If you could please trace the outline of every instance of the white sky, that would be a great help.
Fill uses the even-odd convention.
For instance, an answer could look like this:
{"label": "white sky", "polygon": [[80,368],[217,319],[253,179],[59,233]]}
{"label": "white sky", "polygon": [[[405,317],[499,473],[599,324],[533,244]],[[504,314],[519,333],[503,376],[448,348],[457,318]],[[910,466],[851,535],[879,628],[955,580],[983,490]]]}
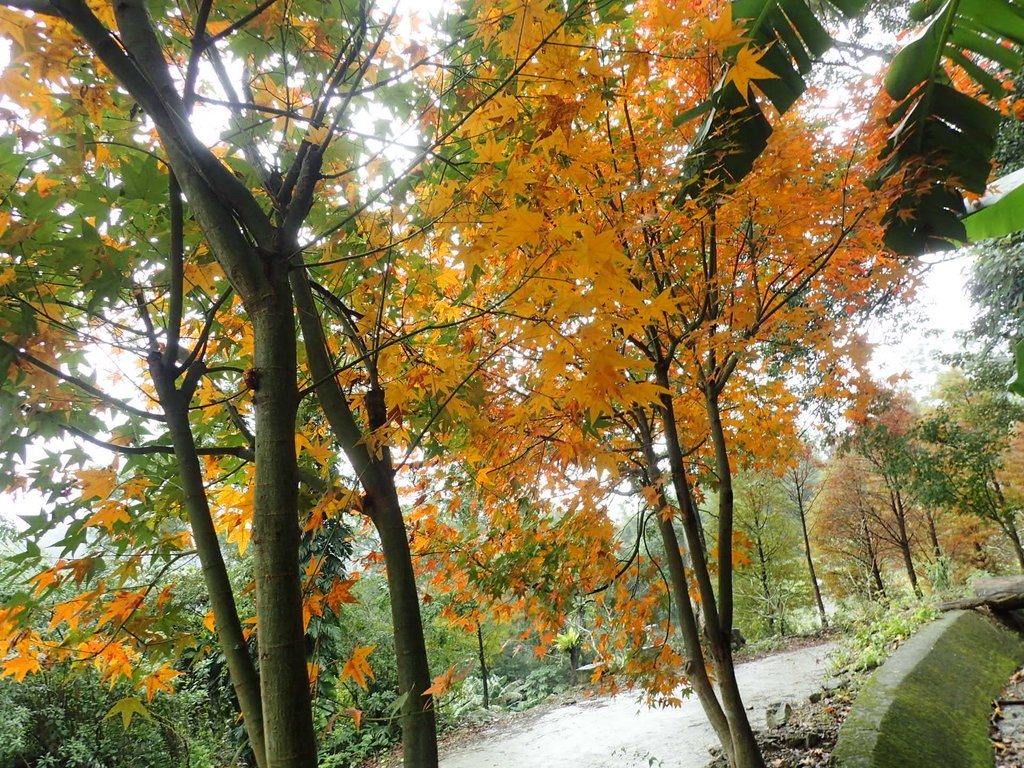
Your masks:
{"label": "white sky", "polygon": [[870,340],[877,345],[871,359],[872,373],[881,378],[905,373],[908,378],[905,384],[915,396],[926,395],[935,384],[937,376],[944,368],[938,357],[942,354],[956,351],[963,345],[954,335],[968,328],[974,313],[966,291],[967,275],[972,260],[966,249],[926,259],[930,265],[923,284],[906,317],[875,322],[869,332]]}

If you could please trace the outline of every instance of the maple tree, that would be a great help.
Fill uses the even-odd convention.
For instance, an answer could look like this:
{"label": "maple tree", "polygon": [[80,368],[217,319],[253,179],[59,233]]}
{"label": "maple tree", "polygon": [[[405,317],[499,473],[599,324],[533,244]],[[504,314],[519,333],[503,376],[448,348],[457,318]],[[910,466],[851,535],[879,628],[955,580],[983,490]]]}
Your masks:
{"label": "maple tree", "polygon": [[[55,607],[50,627],[77,629],[56,648],[29,625],[33,600],[10,606],[3,613],[5,672],[21,677],[54,654],[91,659],[109,675],[128,674],[142,686],[169,687],[167,662],[146,674],[143,652],[173,647],[159,621],[170,594],[139,563],[174,562],[194,546],[203,567],[217,633],[258,765],[312,765],[316,760],[304,632],[311,619],[347,600],[346,579],[319,580],[322,558],[312,557],[300,571],[300,534],[347,510],[364,514],[377,528],[389,580],[407,765],[436,764],[436,736],[418,599],[389,445],[405,436],[401,412],[412,404],[435,405],[436,383],[384,393],[412,368],[434,368],[410,349],[415,334],[453,334],[451,322],[407,325],[406,306],[432,303],[434,283],[427,264],[413,275],[399,264],[394,232],[408,214],[379,200],[400,200],[404,178],[384,151],[407,129],[414,138],[431,98],[414,85],[413,72],[436,59],[397,28],[395,16],[359,2],[336,7],[206,4],[152,14],[142,1],[97,8],[82,2],[21,2],[3,13],[2,29],[14,42],[12,62],[4,73],[5,93],[18,108],[18,126],[43,124],[44,132],[21,127],[6,134],[4,234],[4,355],[10,435],[4,449],[11,459],[46,436],[76,438],[79,445],[58,444],[29,470],[51,503],[67,512],[62,558],[33,579],[36,598],[70,581],[90,589]],[[256,600],[255,626],[246,629],[223,559],[218,533],[243,550],[252,542]],[[393,133],[379,141],[359,130],[360,115],[370,104],[399,113]],[[365,683],[369,647],[360,647],[341,673]],[[104,559],[78,552],[111,547],[122,561],[106,579]],[[115,455],[106,466],[91,466],[84,444]],[[200,109],[225,130],[201,138]],[[245,640],[256,629],[259,669]]]}
{"label": "maple tree", "polygon": [[825,576],[833,582],[832,591],[836,594],[860,593],[875,601],[888,595],[883,568],[886,556],[878,529],[872,495],[869,491],[871,474],[867,461],[855,455],[847,455],[840,458],[834,457],[828,466],[816,511],[817,523],[815,540],[826,561]]}
{"label": "maple tree", "polygon": [[[443,180],[430,189],[440,203],[460,213],[436,225],[431,237],[482,295],[504,296],[486,352],[495,362],[483,386],[492,393],[479,436],[464,451],[476,493],[468,493],[464,476],[453,501],[461,508],[476,496],[475,519],[466,527],[424,525],[420,546],[440,561],[438,542],[449,542],[450,566],[438,568],[438,580],[469,571],[448,589],[459,590],[475,577],[488,589],[499,557],[526,571],[516,581],[543,584],[577,551],[573,581],[586,594],[625,566],[614,560],[603,499],[622,473],[636,479],[659,533],[686,652],[658,642],[659,670],[686,653],[688,675],[733,765],[758,765],[761,761],[736,687],[729,644],[732,626],[733,464],[764,455],[763,434],[772,435],[772,449],[785,452],[792,438],[796,402],[785,386],[782,348],[789,332],[837,362],[847,354],[843,321],[871,302],[874,292],[900,292],[902,265],[877,253],[878,231],[864,216],[876,200],[862,199],[845,160],[857,140],[848,134],[808,144],[806,121],[781,119],[762,158],[740,185],[680,204],[675,182],[688,133],[676,123],[681,99],[701,102],[716,86],[725,50],[738,57],[745,34],[742,23],[679,24],[687,10],[652,4],[636,8],[638,21],[629,32],[609,30],[609,42],[578,53],[569,30],[537,10],[532,35],[550,34],[558,45],[532,61],[500,48],[503,35],[514,41],[529,28],[512,26],[495,35],[500,64],[517,75],[514,103],[497,100],[465,122],[478,163],[472,179]],[[665,598],[654,588],[635,601],[615,594],[621,619],[639,626]],[[718,487],[715,540],[704,530],[697,507],[711,485]],[[564,534],[582,525],[592,545],[582,547]],[[759,70],[749,69],[738,85],[760,87]],[[485,254],[504,253],[499,269],[484,269]],[[507,594],[518,589],[506,572],[495,591]],[[540,486],[552,499],[544,504],[523,490]],[[511,107],[529,112],[529,121],[511,120]],[[553,626],[567,610],[555,602]],[[594,645],[610,655],[614,640]],[[517,552],[505,554],[511,530]],[[722,699],[710,684],[714,673]]]}
{"label": "maple tree", "polygon": [[[390,591],[407,766],[436,765],[433,700],[454,678],[429,674],[409,539],[433,585],[458,592],[482,581],[490,598],[451,617],[478,629],[484,613],[524,612],[538,629],[540,652],[563,630],[573,601],[594,596],[595,649],[635,649],[625,670],[642,674],[646,619],[672,629],[656,560],[627,559],[645,590],[625,589],[606,498],[626,474],[642,498],[636,550],[648,521],[658,527],[693,684],[734,766],[761,764],[732,673],[733,470],[791,447],[796,406],[786,387],[792,337],[837,366],[854,353],[849,321],[877,295],[902,292],[903,265],[878,252],[878,234],[862,184],[864,154],[853,133],[810,135],[815,115],[783,116],[805,89],[803,76],[829,38],[803,2],[639,3],[626,14],[619,4],[468,3],[439,52],[429,51],[393,14],[364,3],[213,4],[153,9],[136,0],[110,8],[74,0],[11,0],[0,21],[14,48],[2,89],[15,109],[0,167],[8,190],[1,214],[5,456],[62,510],[66,529],[61,553],[0,616],[5,672],[21,678],[55,655],[90,659],[108,676],[126,675],[146,694],[172,687],[171,592],[156,586],[194,546],[203,564],[215,625],[258,765],[315,765],[305,631],[350,598],[350,580],[313,553],[301,558],[301,531],[331,539],[330,520],[348,511],[364,515],[377,531]],[[253,551],[256,616],[242,616],[218,537]],[[683,661],[668,641],[659,644],[651,686],[668,696]],[[340,674],[360,685],[372,678],[371,645],[357,646]],[[55,650],[31,621],[45,607],[66,636]],[[717,489],[716,531],[706,531],[698,509],[710,487]],[[47,438],[54,442],[26,468],[14,458]],[[84,591],[49,606],[66,583]],[[608,627],[613,613],[631,616],[625,628]],[[363,126],[374,109],[387,116],[370,130]],[[255,628],[259,669],[246,643]],[[101,548],[119,559],[108,575]],[[454,456],[461,466],[431,473]]]}

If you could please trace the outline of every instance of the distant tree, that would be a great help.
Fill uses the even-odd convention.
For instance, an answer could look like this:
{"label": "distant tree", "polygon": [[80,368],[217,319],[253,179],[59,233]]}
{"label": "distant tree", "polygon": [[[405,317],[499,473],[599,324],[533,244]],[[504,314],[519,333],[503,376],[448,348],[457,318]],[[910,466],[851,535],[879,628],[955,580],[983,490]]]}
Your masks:
{"label": "distant tree", "polygon": [[786,469],[783,479],[783,484],[799,523],[803,541],[803,548],[809,579],[822,628],[828,626],[828,620],[815,568],[809,533],[809,515],[822,488],[821,465],[815,454],[812,446],[805,442],[800,445],[794,460]]}
{"label": "distant tree", "polygon": [[906,394],[882,390],[874,397],[866,412],[859,415],[845,439],[843,450],[860,456],[868,463],[879,483],[876,491],[883,499],[886,512],[877,514],[878,532],[892,543],[900,554],[911,588],[918,597],[922,594],[914,561],[913,546],[914,533],[912,517],[914,503],[912,485],[912,473],[916,459],[915,446],[910,433],[913,425],[912,404]]}
{"label": "distant tree", "polygon": [[878,514],[873,495],[870,491],[872,471],[866,459],[853,454],[834,455],[825,468],[821,492],[815,501],[814,512],[817,522],[813,538],[824,559],[826,573],[838,580],[840,593],[851,591],[846,585],[853,585],[853,591],[864,593],[869,599],[876,600],[886,596],[886,587],[883,575],[884,551],[881,537],[878,531]]}
{"label": "distant tree", "polygon": [[923,448],[917,459],[914,476],[915,494],[923,501],[962,514],[971,515],[996,524],[1011,545],[1019,567],[1024,571],[1024,547],[1021,540],[1020,517],[1024,507],[1024,480],[1011,458],[1019,446],[1019,426],[1024,416],[1024,401],[1009,392],[983,370],[953,371],[946,375],[938,387],[939,404],[919,418],[914,430]]}
{"label": "distant tree", "polygon": [[789,621],[794,604],[802,602],[806,605],[807,592],[798,578],[800,562],[800,534],[797,522],[790,513],[786,490],[780,478],[768,472],[746,472],[737,475],[735,484],[738,549],[744,553],[743,563],[737,567],[736,580],[738,624],[759,627],[769,635],[786,634],[791,628]]}

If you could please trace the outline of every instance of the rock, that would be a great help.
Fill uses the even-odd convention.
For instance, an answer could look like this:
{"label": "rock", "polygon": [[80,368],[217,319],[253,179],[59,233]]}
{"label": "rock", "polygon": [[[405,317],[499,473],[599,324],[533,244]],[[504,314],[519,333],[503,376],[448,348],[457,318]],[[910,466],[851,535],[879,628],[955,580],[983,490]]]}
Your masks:
{"label": "rock", "polygon": [[741,632],[738,628],[733,628],[731,631],[731,647],[734,652],[745,646],[747,641]]}
{"label": "rock", "polygon": [[824,695],[823,691],[816,691],[811,693],[808,697],[809,703],[817,703],[823,699]]}
{"label": "rock", "polygon": [[829,693],[841,690],[847,688],[849,684],[849,680],[844,676],[827,678],[822,685],[822,688],[825,693]]}
{"label": "rock", "polygon": [[785,736],[784,741],[785,746],[792,748],[796,748],[804,746],[805,742],[805,734],[799,733],[790,733]]}
{"label": "rock", "polygon": [[766,711],[766,723],[768,728],[772,729],[780,727],[788,723],[792,713],[792,706],[787,702],[780,701],[771,703]]}

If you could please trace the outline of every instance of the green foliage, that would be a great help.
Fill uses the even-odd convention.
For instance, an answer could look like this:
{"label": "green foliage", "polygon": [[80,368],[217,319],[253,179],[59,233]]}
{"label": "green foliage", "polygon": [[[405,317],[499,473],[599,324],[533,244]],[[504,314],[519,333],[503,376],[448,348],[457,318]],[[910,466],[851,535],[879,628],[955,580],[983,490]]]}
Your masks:
{"label": "green foliage", "polygon": [[992,376],[992,361],[984,361],[980,367],[964,372],[954,371],[947,375],[938,388],[939,404],[930,412],[919,418],[914,431],[924,448],[918,455],[913,474],[916,494],[923,502],[945,507],[995,522],[1005,529],[1016,528],[1017,504],[1006,494],[1005,479],[999,476],[1016,426],[1024,416],[1024,404],[993,381],[1005,381],[1005,374]]}
{"label": "green foliage", "polygon": [[786,634],[811,628],[799,619],[801,611],[812,606],[812,597],[807,581],[802,552],[802,536],[798,518],[792,510],[792,503],[780,478],[768,473],[745,472],[735,476],[735,524],[743,557],[735,573],[736,625],[750,641],[768,636]]}
{"label": "green foliage", "polygon": [[856,604],[852,609],[836,617],[846,627],[846,641],[834,658],[835,667],[861,671],[868,670],[878,666],[922,626],[938,617],[939,613],[934,607],[916,602],[907,596],[888,601]]}
{"label": "green foliage", "polygon": [[906,186],[885,215],[886,244],[896,252],[913,254],[952,247],[951,241],[964,241],[967,235],[960,217],[965,211],[961,189],[981,194],[985,189],[1001,120],[998,111],[980,99],[963,92],[948,73],[951,66],[962,70],[989,99],[1000,99],[1005,95],[999,73],[1020,71],[1024,41],[1024,11],[1015,0],[950,0],[916,4],[917,20],[928,22],[924,30],[895,57],[887,73],[884,87],[897,103],[887,120],[894,129],[882,153],[883,166],[875,176],[876,183],[899,177]]}
{"label": "green foliage", "polygon": [[972,266],[968,284],[968,291],[975,308],[975,315],[971,328],[972,339],[986,351],[997,351],[1005,354],[1010,343],[1019,338],[1024,321],[1024,273],[1020,268],[1021,260],[1024,255],[1024,240],[1018,237],[980,245],[975,250],[977,256]]}
{"label": "green foliage", "polygon": [[[747,43],[733,46],[723,53],[726,66],[736,71],[741,65],[741,53],[755,49],[763,54],[757,63],[770,72],[770,77],[756,80],[757,86],[780,114],[789,109],[807,88],[804,77],[810,70],[814,59],[831,47],[833,40],[804,0],[734,0],[731,5],[732,17],[742,27]],[[701,195],[738,182],[751,171],[753,164],[765,149],[773,127],[761,105],[726,75],[708,101],[676,118],[676,125],[681,124],[697,116],[706,114],[689,153],[691,159],[685,171],[684,188],[677,199]],[[865,0],[830,0],[819,5],[831,7],[848,17],[859,13]]]}
{"label": "green foliage", "polygon": [[60,665],[17,683],[8,679],[0,680],[0,766],[33,766],[37,768],[134,768],[141,765],[150,768],[215,768],[239,765],[230,741],[225,739],[225,730],[207,716],[205,696],[199,691],[182,692],[173,697],[159,693],[151,703],[142,702],[147,711],[145,716],[133,717],[129,727],[125,728],[120,717],[103,717],[133,693],[123,684],[109,687],[101,683],[97,674]]}

